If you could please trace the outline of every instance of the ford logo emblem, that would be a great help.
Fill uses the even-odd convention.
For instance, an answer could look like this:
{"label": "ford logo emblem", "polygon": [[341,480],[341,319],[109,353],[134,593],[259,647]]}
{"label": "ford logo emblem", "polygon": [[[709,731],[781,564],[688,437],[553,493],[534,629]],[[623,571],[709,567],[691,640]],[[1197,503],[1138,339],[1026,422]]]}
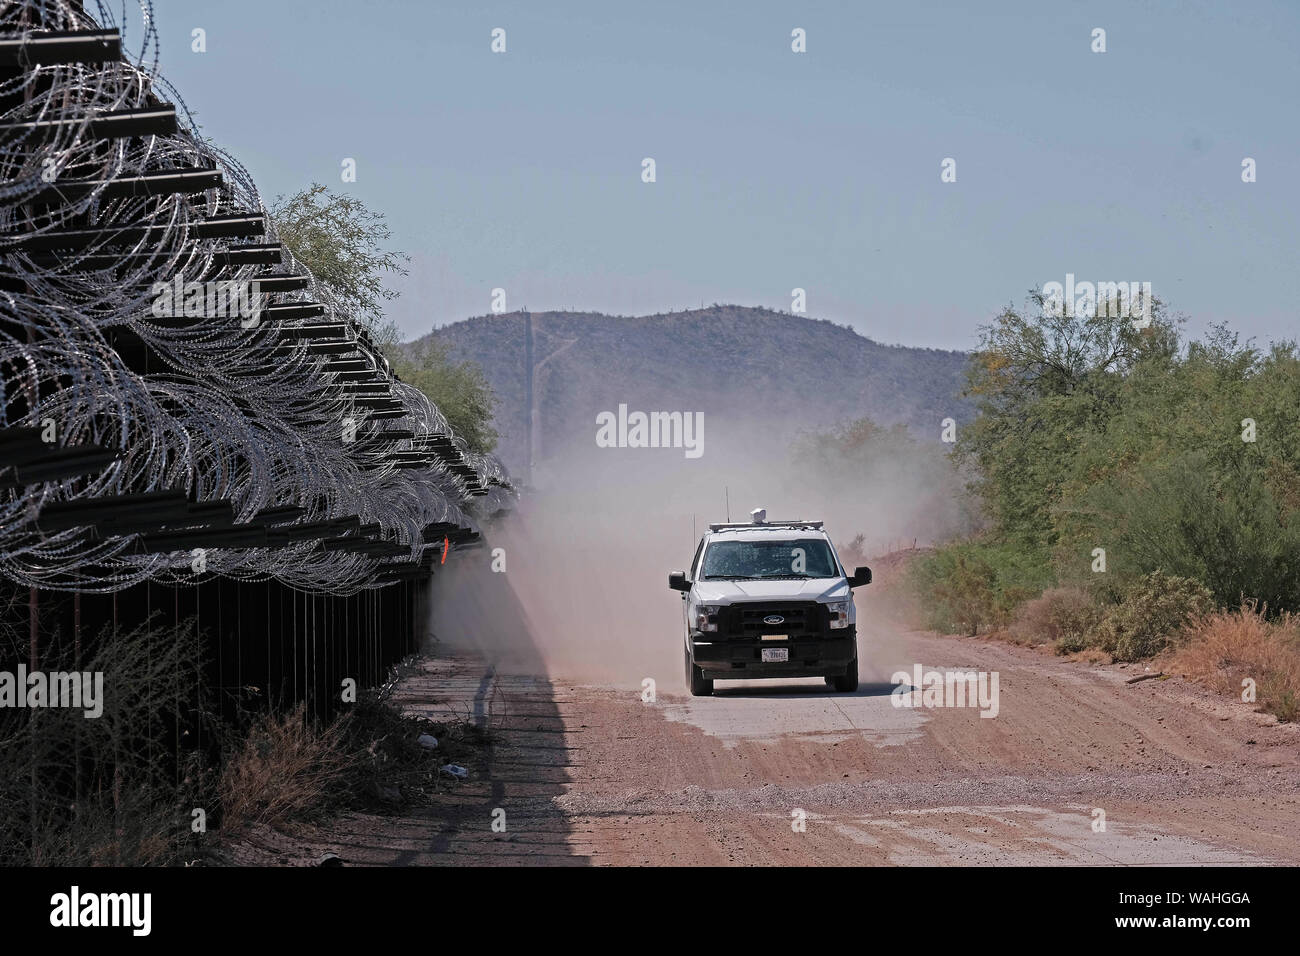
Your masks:
{"label": "ford logo emblem", "polygon": [[778,625],[784,623],[784,617],[777,615],[770,615],[763,618],[763,623],[769,625]]}

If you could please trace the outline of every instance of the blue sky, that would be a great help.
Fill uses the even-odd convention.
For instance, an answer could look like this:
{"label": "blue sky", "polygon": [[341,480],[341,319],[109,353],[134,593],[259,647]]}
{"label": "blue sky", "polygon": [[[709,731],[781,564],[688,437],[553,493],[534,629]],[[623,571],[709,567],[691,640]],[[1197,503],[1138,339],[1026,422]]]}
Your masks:
{"label": "blue sky", "polygon": [[[505,288],[507,308],[574,309],[636,314],[727,302],[790,309],[792,288],[806,288],[808,315],[847,324],[883,342],[962,349],[975,345],[976,327],[1050,280],[1147,281],[1194,332],[1222,320],[1258,342],[1296,337],[1300,279],[1299,4],[1260,2],[793,3],[421,2],[414,0],[171,0],[154,8],[162,44],[161,67],[211,136],[249,167],[267,202],[315,180],[353,193],[389,219],[395,247],[412,255],[411,272],[389,312],[408,337],[489,309],[492,288]],[[357,182],[339,181],[343,157],[357,159]],[[491,53],[491,30],[506,29],[507,53]],[[1258,182],[1241,182],[1242,158],[1256,159]],[[641,182],[642,158],[656,159],[657,183]],[[191,30],[206,30],[207,53],[191,52]],[[1090,52],[1095,27],[1106,29],[1107,53]],[[957,162],[957,182],[939,181],[945,157]],[[807,53],[790,51],[795,26],[807,33]]]}

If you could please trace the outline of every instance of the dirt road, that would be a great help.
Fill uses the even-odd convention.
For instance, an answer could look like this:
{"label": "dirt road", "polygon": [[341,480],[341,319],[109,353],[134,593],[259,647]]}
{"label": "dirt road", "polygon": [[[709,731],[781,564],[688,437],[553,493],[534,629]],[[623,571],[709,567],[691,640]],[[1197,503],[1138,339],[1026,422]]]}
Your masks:
{"label": "dirt road", "polygon": [[474,655],[432,661],[400,689],[406,706],[434,715],[467,714],[493,728],[497,741],[463,784],[432,806],[398,818],[355,815],[294,842],[291,863],[331,850],[355,864],[821,864],[1109,864],[1300,863],[1300,729],[1174,678],[1126,684],[1142,667],[1091,666],[1000,643],[913,633],[874,640],[869,632],[861,637],[862,654],[891,669],[903,661],[1000,674],[998,717],[982,719],[976,709],[903,709],[892,706],[888,678],[866,678],[856,695],[833,694],[820,681],[720,682],[713,698],[686,698],[679,687],[659,687],[654,702],[644,702],[639,685],[620,688],[494,674]]}

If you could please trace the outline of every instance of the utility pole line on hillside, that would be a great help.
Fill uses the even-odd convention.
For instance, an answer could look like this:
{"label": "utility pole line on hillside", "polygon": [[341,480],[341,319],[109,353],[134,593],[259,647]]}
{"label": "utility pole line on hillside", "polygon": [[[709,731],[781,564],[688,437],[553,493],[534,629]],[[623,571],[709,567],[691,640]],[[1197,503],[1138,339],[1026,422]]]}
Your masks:
{"label": "utility pole line on hillside", "polygon": [[525,336],[525,388],[526,400],[525,471],[527,484],[532,486],[534,458],[534,420],[535,412],[533,342],[533,335],[531,315],[525,308],[523,312]]}

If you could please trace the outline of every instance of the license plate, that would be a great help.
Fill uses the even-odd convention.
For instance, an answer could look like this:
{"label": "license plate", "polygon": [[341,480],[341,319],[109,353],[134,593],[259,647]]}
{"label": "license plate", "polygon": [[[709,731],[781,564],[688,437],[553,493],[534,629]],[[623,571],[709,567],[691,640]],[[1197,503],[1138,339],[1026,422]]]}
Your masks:
{"label": "license plate", "polygon": [[788,648],[762,648],[762,662],[788,662],[789,656],[789,652]]}

